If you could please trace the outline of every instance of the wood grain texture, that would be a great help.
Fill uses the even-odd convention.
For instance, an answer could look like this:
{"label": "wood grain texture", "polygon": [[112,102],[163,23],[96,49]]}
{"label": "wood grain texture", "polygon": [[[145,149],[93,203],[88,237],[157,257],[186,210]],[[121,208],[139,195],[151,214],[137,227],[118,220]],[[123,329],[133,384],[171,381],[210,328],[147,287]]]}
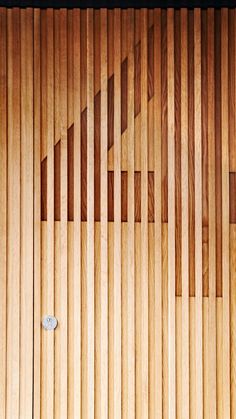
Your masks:
{"label": "wood grain texture", "polygon": [[32,9],[20,10],[21,36],[21,140],[21,153],[24,157],[21,161],[21,286],[21,312],[20,316],[21,322],[20,337],[21,341],[20,366],[20,417],[30,418],[32,415],[33,355],[33,227],[33,143],[33,13]]}
{"label": "wood grain texture", "polygon": [[188,141],[188,86],[187,57],[187,44],[188,40],[187,29],[187,9],[182,9],[180,18],[181,20],[180,26],[181,36],[181,151],[181,196],[182,220],[186,220],[182,224],[182,230],[181,232],[182,238],[181,242],[182,246],[181,252],[182,258],[181,257],[182,297],[182,372],[182,418],[189,418],[190,413],[189,410],[190,406],[189,385],[190,381],[189,366],[189,283],[189,223],[188,225],[189,215],[188,188],[188,172],[189,168]]}
{"label": "wood grain texture", "polygon": [[202,300],[203,292],[203,274],[202,223],[202,149],[201,126],[202,117],[201,94],[202,85],[201,72],[201,26],[201,19],[200,10],[198,9],[194,11],[194,72],[195,76],[194,83],[194,119],[195,123],[194,126],[195,148],[194,152],[195,160],[195,179],[197,179],[195,191],[195,274],[195,319],[197,319],[196,324],[196,355],[195,359],[196,367],[196,411],[200,419],[203,419],[203,304]]}
{"label": "wood grain texture", "polygon": [[[0,229],[1,241],[0,264],[0,418],[72,419],[109,418],[113,419],[234,418],[236,410],[235,359],[235,227],[236,222],[235,73],[235,9],[10,9],[0,8],[0,167]],[[49,332],[42,328],[41,321],[46,314],[54,314],[59,322],[56,330]]]}
{"label": "wood grain texture", "polygon": [[1,279],[0,286],[0,292],[1,298],[0,307],[0,338],[2,343],[0,353],[1,378],[0,381],[0,402],[1,408],[0,415],[1,419],[6,418],[6,376],[7,336],[6,332],[7,318],[6,314],[7,304],[6,296],[7,298],[7,58],[7,13],[6,9],[0,8],[0,37],[1,41],[0,50],[0,93],[1,97],[0,114],[0,123],[2,127],[0,137],[0,165],[2,169],[1,171],[0,188],[0,233],[2,244],[2,249],[0,259],[0,275]]}
{"label": "wood grain texture", "polygon": [[207,37],[208,41],[207,72],[207,94],[208,98],[207,109],[208,114],[207,123],[208,149],[208,179],[209,201],[209,285],[209,336],[211,336],[209,343],[209,368],[208,372],[209,388],[209,415],[216,419],[216,334],[216,220],[215,169],[215,128],[214,124],[215,118],[215,103],[214,68],[210,63],[214,63],[215,58],[214,49],[214,9],[208,9],[207,14]]}
{"label": "wood grain texture", "polygon": [[[7,380],[6,409],[6,416],[11,417],[19,417],[20,409],[20,277],[21,279],[20,268],[21,263],[20,254],[20,248],[21,244],[20,237],[20,156],[21,152],[20,135],[20,60],[19,52],[20,40],[20,13],[19,9],[9,9],[7,12],[7,59],[8,73],[7,110],[8,120],[7,124],[8,134],[7,142],[8,152],[8,173],[7,177],[8,193],[7,203],[8,207],[7,220],[7,244],[8,248],[7,265],[7,363]],[[17,74],[15,74],[14,68],[18,68]]]}
{"label": "wood grain texture", "polygon": [[176,389],[175,344],[175,181],[174,176],[175,170],[175,166],[174,121],[175,110],[174,105],[174,22],[173,20],[174,12],[172,8],[167,11],[167,128],[168,150],[168,415],[169,419],[175,417],[176,413]]}

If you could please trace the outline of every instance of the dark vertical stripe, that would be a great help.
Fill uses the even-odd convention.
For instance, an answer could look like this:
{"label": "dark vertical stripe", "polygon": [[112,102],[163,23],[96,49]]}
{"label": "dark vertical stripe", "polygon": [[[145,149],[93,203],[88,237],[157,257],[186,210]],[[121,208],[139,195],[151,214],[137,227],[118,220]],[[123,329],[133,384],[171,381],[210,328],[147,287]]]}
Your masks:
{"label": "dark vertical stripe", "polygon": [[221,14],[220,10],[215,10],[215,171],[216,193],[215,202],[216,200],[216,296],[222,296],[222,152],[221,129]]}
{"label": "dark vertical stripe", "polygon": [[175,221],[175,246],[176,256],[175,260],[176,276],[176,295],[181,297],[182,293],[182,287],[181,264],[181,231],[182,233],[181,223],[182,219],[181,214],[181,149],[181,105],[180,101],[181,97],[181,51],[180,10],[175,10],[174,17],[174,47],[175,69],[175,139],[175,212],[176,216]]}
{"label": "dark vertical stripe", "polygon": [[68,190],[68,220],[73,222],[74,218],[74,125],[70,125],[72,126],[68,129],[68,134],[67,138],[68,140],[67,144],[68,150],[67,149],[68,157],[67,165],[68,181],[68,186],[67,184]]}
{"label": "dark vertical stripe", "polygon": [[189,162],[188,170],[189,182],[189,295],[194,297],[195,293],[195,179],[194,174],[195,170],[194,161],[194,96],[194,53],[193,55],[194,47],[194,13],[192,9],[188,13],[188,99],[188,132]]}
{"label": "dark vertical stripe", "polygon": [[41,219],[42,221],[46,221],[47,219],[47,156],[41,163]]}
{"label": "dark vertical stripe", "polygon": [[161,98],[162,122],[162,222],[168,222],[168,167],[167,160],[168,156],[167,133],[167,14],[166,10],[162,9],[161,14],[161,58],[162,62],[161,75],[162,97]]}
{"label": "dark vertical stripe", "polygon": [[202,206],[203,228],[203,296],[207,296],[209,288],[209,278],[208,271],[209,251],[208,228],[208,149],[207,126],[207,120],[208,116],[207,107],[207,11],[202,9],[201,14],[201,40],[202,38],[201,47],[201,61],[202,65],[201,69],[202,75],[202,95],[201,99],[202,105]]}
{"label": "dark vertical stripe", "polygon": [[61,217],[61,140],[59,140],[57,144],[54,147],[54,217],[55,221],[60,221]]}

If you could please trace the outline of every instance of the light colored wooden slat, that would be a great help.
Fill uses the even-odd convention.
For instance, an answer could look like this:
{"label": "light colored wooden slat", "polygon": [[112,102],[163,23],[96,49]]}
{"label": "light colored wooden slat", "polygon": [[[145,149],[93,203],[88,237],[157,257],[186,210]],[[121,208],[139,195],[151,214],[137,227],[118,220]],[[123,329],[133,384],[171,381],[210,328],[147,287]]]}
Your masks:
{"label": "light colored wooden slat", "polygon": [[209,369],[209,326],[208,328],[209,322],[209,298],[207,297],[203,297],[203,386],[204,390],[203,395],[203,415],[204,419],[210,419],[209,398],[209,381],[208,377]]}
{"label": "light colored wooden slat", "polygon": [[209,412],[212,419],[216,419],[216,234],[215,230],[216,226],[215,203],[215,131],[214,82],[214,9],[208,9],[207,14],[207,18],[208,54],[207,58],[208,62],[207,71],[207,79],[208,105],[207,103],[208,115],[207,121],[208,127],[208,179],[209,201],[209,325],[208,323],[209,331],[209,368],[208,372],[209,388]]}
{"label": "light colored wooden slat", "polygon": [[134,419],[135,415],[135,302],[134,298],[135,294],[134,253],[134,12],[132,9],[128,9],[127,14],[127,38],[128,60],[128,90],[127,94],[128,108],[128,125],[127,129],[128,141],[128,226],[127,249],[127,307],[128,311],[127,316],[127,365],[128,367],[126,381],[127,379],[127,399],[125,400],[126,404],[124,406],[124,418]]}
{"label": "light colored wooden slat", "polygon": [[87,375],[87,398],[86,403],[87,415],[87,419],[93,419],[94,415],[94,66],[93,47],[94,43],[93,34],[93,9],[87,9],[87,357],[86,361]]}
{"label": "light colored wooden slat", "polygon": [[154,391],[155,395],[153,408],[154,412],[153,418],[160,419],[162,418],[162,340],[162,237],[161,214],[161,106],[159,105],[161,96],[161,9],[155,9],[154,12],[154,107],[155,111],[154,126],[154,171],[154,185],[155,237],[155,252],[154,256],[155,260],[155,312],[154,316],[155,320],[155,386]]}
{"label": "light colored wooden slat", "polygon": [[8,185],[8,211],[7,228],[8,232],[7,239],[7,339],[7,395],[6,416],[9,418],[19,418],[20,400],[19,400],[20,370],[20,244],[21,246],[20,237],[20,57],[19,53],[20,45],[20,16],[19,9],[7,9],[7,42],[8,94],[7,93],[8,113]]}
{"label": "light colored wooden slat", "polygon": [[230,307],[231,323],[231,338],[230,342],[231,346],[230,358],[231,362],[230,366],[231,374],[231,418],[235,417],[236,413],[236,225],[230,225],[230,273],[231,279],[230,277],[231,295]]}
{"label": "light colored wooden slat", "polygon": [[121,419],[121,9],[115,9],[114,14],[114,43],[113,47],[114,61],[114,142],[114,195],[116,198],[114,201],[114,272],[113,299],[113,313],[114,318],[113,327],[113,345],[114,349],[113,356],[113,392],[112,396],[113,412],[113,419]]}
{"label": "light colored wooden slat", "polygon": [[196,356],[195,360],[196,366],[196,412],[198,419],[203,419],[203,339],[202,316],[202,232],[202,149],[201,144],[202,140],[201,135],[201,13],[200,9],[195,9],[194,14],[194,96],[194,130],[195,146],[194,150],[195,162],[195,242],[195,318],[198,320],[195,322],[196,334]]}
{"label": "light colored wooden slat", "polygon": [[67,416],[68,395],[67,386],[67,380],[68,370],[67,366],[68,362],[67,346],[68,322],[67,315],[68,309],[67,305],[68,287],[68,233],[67,228],[68,212],[68,197],[67,184],[68,180],[67,167],[67,112],[67,62],[68,58],[67,51],[67,9],[60,9],[59,27],[60,39],[60,58],[59,62],[60,70],[60,127],[61,149],[61,195],[60,200],[61,212],[60,235],[61,256],[60,265],[60,341],[60,365],[56,365],[60,370],[60,418],[66,418]]}
{"label": "light colored wooden slat", "polygon": [[142,143],[141,166],[141,247],[141,294],[142,298],[140,315],[141,317],[141,407],[141,418],[147,418],[148,416],[148,351],[148,282],[149,284],[148,275],[148,109],[147,105],[148,101],[148,78],[147,63],[148,59],[147,50],[147,9],[142,9],[140,18],[141,22],[140,26],[141,38],[141,123]]}
{"label": "light colored wooden slat", "polygon": [[176,296],[176,418],[178,419],[182,418],[182,297],[180,296]]}
{"label": "light colored wooden slat", "polygon": [[[54,13],[52,9],[46,9],[46,32],[47,38],[46,51],[42,51],[46,56],[46,90],[45,94],[46,108],[46,115],[45,115],[47,147],[47,188],[48,192],[47,197],[47,267],[45,305],[45,309],[48,311],[42,313],[43,316],[49,314],[54,315],[54,67],[53,63],[54,49],[54,37],[53,33],[54,27]],[[45,373],[43,385],[45,409],[46,417],[53,417],[54,407],[54,331],[43,331],[45,342]]]}
{"label": "light colored wooden slat", "polygon": [[216,300],[216,304],[217,326],[217,360],[217,413],[217,418],[220,419],[224,419],[223,410],[223,399],[221,396],[223,393],[223,362],[222,364],[223,358],[223,354],[222,350],[223,346],[223,327],[222,329],[223,321],[223,315],[222,308],[223,304],[222,297],[217,297]]}
{"label": "light colored wooden slat", "polygon": [[7,319],[6,315],[7,305],[6,307],[7,273],[7,12],[5,8],[0,8],[0,95],[1,99],[0,104],[0,124],[1,128],[0,133],[0,165],[1,169],[0,186],[0,233],[1,241],[0,264],[0,335],[1,346],[0,349],[0,369],[1,373],[0,380],[0,418],[5,419],[6,411],[6,341],[7,337],[6,332],[6,323]]}
{"label": "light colored wooden slat", "polygon": [[176,416],[176,384],[175,361],[175,177],[175,155],[174,132],[174,9],[168,9],[167,12],[167,110],[167,121],[168,127],[167,131],[168,141],[168,417],[171,419]]}
{"label": "light colored wooden slat", "polygon": [[40,419],[41,415],[40,408],[40,396],[41,398],[40,388],[41,346],[41,274],[41,193],[41,181],[40,177],[41,161],[40,151],[41,145],[41,74],[40,69],[41,65],[40,54],[40,25],[41,15],[39,9],[34,9],[34,55],[33,60],[34,70],[34,379],[33,394],[34,402],[33,406],[35,419]]}
{"label": "light colored wooden slat", "polygon": [[229,150],[228,105],[228,21],[228,9],[222,9],[221,16],[221,90],[222,94],[221,103],[221,122],[222,144],[222,274],[223,282],[222,286],[223,306],[223,396],[223,417],[230,417],[230,316],[229,309],[230,305],[229,270],[229,192]]}
{"label": "light colored wooden slat", "polygon": [[20,293],[21,297],[21,312],[20,317],[21,321],[20,330],[20,340],[21,344],[20,353],[20,417],[28,418],[32,418],[32,400],[33,356],[33,13],[32,9],[20,9],[21,39],[21,129],[21,232],[21,289]]}
{"label": "light colored wooden slat", "polygon": [[198,415],[196,409],[196,367],[197,369],[196,362],[196,324],[197,320],[195,315],[196,311],[195,304],[195,297],[190,297],[189,300],[189,351],[190,385],[189,391],[190,403],[190,417],[193,419],[197,419]]}
{"label": "light colored wooden slat", "polygon": [[[60,320],[61,314],[61,272],[60,265],[61,255],[60,224],[61,216],[61,204],[60,200],[61,194],[61,133],[60,94],[60,9],[54,10],[54,145],[58,138],[60,142],[54,148],[54,227],[54,288],[54,311],[56,318]],[[60,358],[61,350],[60,348],[61,344],[61,329],[58,328],[55,334],[54,345],[55,345],[54,354],[54,415],[55,419],[60,419],[60,410],[61,406],[60,397],[60,366],[61,362]]]}
{"label": "light colored wooden slat", "polygon": [[189,417],[189,363],[189,236],[189,225],[188,221],[189,217],[188,210],[189,205],[188,198],[188,69],[187,65],[188,55],[187,22],[187,9],[181,9],[181,204],[182,218],[183,222],[181,224],[182,229],[181,234],[182,256],[181,260],[182,288],[182,419],[188,419]]}
{"label": "light colored wooden slat", "polygon": [[107,176],[108,138],[108,73],[107,22],[107,10],[103,8],[100,12],[101,38],[100,37],[101,45],[101,201],[101,244],[101,277],[100,281],[101,327],[101,373],[100,377],[101,387],[101,407],[100,416],[105,419],[108,418],[108,227],[107,184],[108,174]]}
{"label": "light colored wooden slat", "polygon": [[73,412],[74,418],[80,417],[81,409],[81,325],[81,133],[80,110],[81,106],[80,101],[81,86],[80,85],[80,62],[81,56],[80,33],[80,20],[81,14],[79,9],[74,9],[73,12],[74,38],[74,46],[73,53],[74,59],[73,63],[74,67],[74,278],[73,289],[74,311],[73,321],[74,323],[73,341],[74,359],[73,365],[74,387],[74,405]]}
{"label": "light colored wooden slat", "polygon": [[163,310],[162,317],[163,319],[162,324],[163,346],[163,357],[162,361],[163,377],[163,383],[162,387],[163,393],[163,419],[168,419],[168,224],[163,222],[162,227],[162,277],[163,281],[162,282],[163,285],[162,290],[162,312]]}

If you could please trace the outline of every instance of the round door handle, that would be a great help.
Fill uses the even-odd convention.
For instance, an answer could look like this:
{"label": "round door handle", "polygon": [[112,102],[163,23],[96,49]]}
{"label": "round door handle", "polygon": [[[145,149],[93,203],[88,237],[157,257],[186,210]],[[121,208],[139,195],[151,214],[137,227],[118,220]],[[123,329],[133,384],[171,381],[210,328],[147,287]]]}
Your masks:
{"label": "round door handle", "polygon": [[43,328],[48,331],[50,330],[54,330],[57,326],[58,322],[56,318],[57,317],[55,317],[51,315],[48,315],[44,317],[42,321]]}

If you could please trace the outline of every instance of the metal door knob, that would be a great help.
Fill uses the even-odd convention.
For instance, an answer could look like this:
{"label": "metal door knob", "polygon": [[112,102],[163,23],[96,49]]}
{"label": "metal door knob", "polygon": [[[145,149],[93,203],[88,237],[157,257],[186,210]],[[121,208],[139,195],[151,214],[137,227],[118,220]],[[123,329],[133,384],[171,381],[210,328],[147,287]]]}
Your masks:
{"label": "metal door knob", "polygon": [[42,321],[43,328],[46,330],[54,330],[57,326],[58,323],[56,318],[55,317],[51,315],[48,315],[44,317]]}

